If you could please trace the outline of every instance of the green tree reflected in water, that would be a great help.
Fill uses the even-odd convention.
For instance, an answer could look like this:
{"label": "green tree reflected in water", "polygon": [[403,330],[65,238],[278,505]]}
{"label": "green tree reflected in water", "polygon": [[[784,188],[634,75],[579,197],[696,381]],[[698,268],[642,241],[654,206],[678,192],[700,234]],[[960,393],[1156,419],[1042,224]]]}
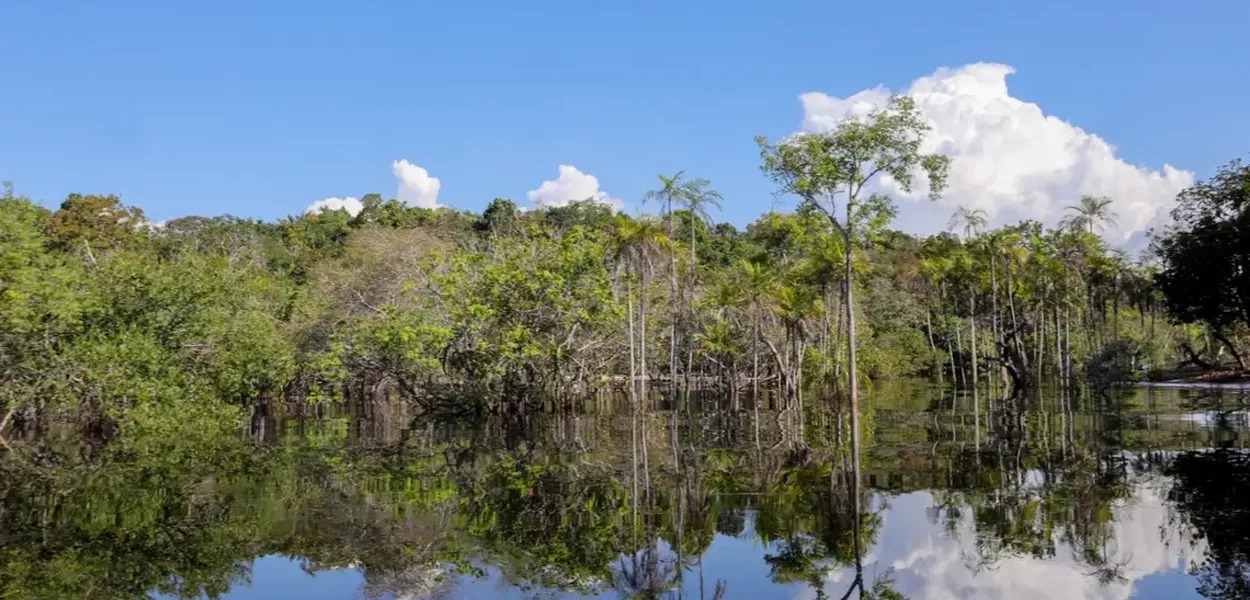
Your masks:
{"label": "green tree reflected in water", "polygon": [[674,408],[634,415],[622,397],[594,412],[454,425],[406,414],[400,407],[346,406],[323,417],[298,417],[304,409],[276,405],[245,434],[220,420],[143,418],[106,442],[68,426],[10,436],[13,450],[0,457],[0,598],[220,598],[252,580],[255,559],[276,554],[297,562],[309,573],[351,568],[363,578],[361,593],[372,598],[423,597],[506,589],[541,595],[583,594],[641,598],[737,598],[765,592],[810,597],[906,598],[926,586],[923,569],[907,567],[901,553],[930,537],[969,581],[985,582],[1030,565],[1048,565],[1094,587],[1139,585],[1151,570],[1123,535],[1133,507],[1158,495],[1169,517],[1159,542],[1186,538],[1196,592],[1207,598],[1243,598],[1250,588],[1250,511],[1240,499],[1250,494],[1250,456],[1244,451],[1237,397],[1137,390],[1103,403],[1073,396],[980,399],[974,416],[972,399],[924,386],[882,385],[867,398],[858,494],[845,415],[813,401],[806,414],[696,393]]}

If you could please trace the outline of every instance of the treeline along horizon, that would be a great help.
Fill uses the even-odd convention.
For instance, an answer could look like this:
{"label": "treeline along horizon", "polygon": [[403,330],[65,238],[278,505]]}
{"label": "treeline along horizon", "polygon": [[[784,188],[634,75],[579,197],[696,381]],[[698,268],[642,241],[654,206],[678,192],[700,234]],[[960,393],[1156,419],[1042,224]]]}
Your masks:
{"label": "treeline along horizon", "polygon": [[[663,177],[646,199],[657,215],[628,216],[591,200],[523,211],[507,199],[496,199],[480,214],[448,208],[425,209],[367,194],[357,215],[333,209],[268,222],[230,217],[186,216],[155,226],[116,196],[73,194],[52,211],[6,189],[0,200],[0,399],[9,418],[30,422],[55,414],[116,417],[173,410],[229,415],[259,399],[399,398],[432,409],[499,412],[571,407],[569,398],[597,390],[624,391],[637,404],[676,386],[720,387],[729,395],[767,393],[782,406],[801,406],[806,395],[835,396],[849,384],[851,363],[870,379],[921,375],[958,386],[1028,386],[1057,381],[1066,386],[1096,377],[1123,379],[1189,364],[1209,368],[1241,360],[1240,348],[1250,320],[1247,254],[1236,237],[1248,230],[1248,168],[1234,162],[1179,196],[1176,225],[1156,235],[1153,255],[1137,260],[1105,244],[1097,233],[1114,218],[1114,198],[1075,198],[1067,219],[1054,229],[1029,221],[990,230],[984,212],[959,208],[948,232],[922,238],[888,228],[895,211],[889,199],[866,193],[849,203],[870,181],[874,160],[893,160],[910,170],[929,170],[931,184],[940,184],[946,163],[917,153],[906,131],[919,131],[902,103],[861,124],[760,145],[764,172],[797,199],[793,212],[767,211],[743,230],[714,220],[721,198],[710,182],[681,173]],[[869,147],[880,152],[854,170],[846,166],[845,153]]]}

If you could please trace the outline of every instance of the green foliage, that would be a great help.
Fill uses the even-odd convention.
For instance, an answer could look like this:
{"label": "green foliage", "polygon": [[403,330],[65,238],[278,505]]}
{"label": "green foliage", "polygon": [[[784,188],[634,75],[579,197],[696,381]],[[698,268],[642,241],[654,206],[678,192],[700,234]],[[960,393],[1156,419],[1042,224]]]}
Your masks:
{"label": "green foliage", "polygon": [[[128,411],[150,405],[172,411],[179,407],[243,402],[287,384],[295,370],[294,355],[280,319],[289,297],[288,284],[266,271],[264,265],[246,265],[234,260],[217,245],[205,245],[204,252],[165,244],[164,234],[129,227],[142,213],[120,209],[114,199],[72,196],[44,225],[43,212],[26,200],[8,195],[0,200],[0,320],[0,390],[7,391],[8,408],[33,410],[38,415],[48,410],[120,418]],[[183,222],[173,235],[201,235],[219,224]],[[83,216],[94,211],[116,216],[112,210],[129,216],[92,221]]]}
{"label": "green foliage", "polygon": [[[964,234],[918,238],[886,228],[894,213],[888,198],[870,194],[869,180],[888,173],[899,185],[941,190],[945,159],[918,154],[925,128],[907,99],[900,98],[878,113],[841,123],[831,131],[761,144],[765,172],[801,201],[794,213],[768,212],[742,230],[710,219],[721,198],[708,181],[675,173],[648,197],[664,210],[663,218],[626,216],[593,199],[529,211],[498,198],[479,216],[446,208],[424,209],[369,193],[357,215],[341,210],[305,214],[267,223],[228,217],[188,216],[155,226],[114,196],[71,196],[54,212],[6,191],[0,199],[0,394],[23,417],[43,419],[53,413],[118,419],[143,405],[244,404],[268,397],[340,398],[365,392],[421,400],[421,404],[494,396],[466,408],[502,410],[535,403],[548,392],[591,391],[641,368],[640,375],[735,387],[781,386],[793,402],[803,387],[825,395],[850,378],[843,357],[854,342],[862,371],[874,379],[925,374],[968,384],[968,372],[1010,373],[1022,384],[1034,376],[1074,375],[1111,344],[1125,339],[1143,343],[1142,359],[1158,371],[1185,355],[1217,356],[1248,331],[1236,277],[1244,169],[1233,167],[1183,195],[1179,228],[1159,243],[1166,258],[1155,288],[1153,271],[1106,248],[1092,232],[1112,217],[1106,199],[1084,199],[1074,208],[1083,227],[1047,230],[1032,221],[987,232],[985,214],[962,209],[951,223]],[[1162,322],[1163,298],[1177,320],[1207,324],[1210,336]],[[844,292],[856,294],[854,331],[847,331]],[[834,214],[833,198],[851,199],[849,218]]]}
{"label": "green foliage", "polygon": [[131,241],[140,234],[146,222],[142,210],[123,205],[119,197],[114,195],[105,196],[70,194],[57,211],[50,214],[46,224],[46,230],[53,244],[61,250],[92,252],[114,248]]}
{"label": "green foliage", "polygon": [[[1180,194],[1177,208],[1172,212],[1176,223],[1155,240],[1155,251],[1163,263],[1155,279],[1172,316],[1182,323],[1204,323],[1218,336],[1225,337],[1235,328],[1250,328],[1250,213],[1246,209],[1250,204],[1250,166],[1236,160],[1220,169],[1210,180],[1197,183]],[[1229,348],[1236,354],[1236,343],[1228,340]]]}
{"label": "green foliage", "polygon": [[508,199],[496,198],[483,212],[481,218],[474,223],[474,228],[480,232],[496,234],[513,232],[519,218],[519,212],[515,203]]}

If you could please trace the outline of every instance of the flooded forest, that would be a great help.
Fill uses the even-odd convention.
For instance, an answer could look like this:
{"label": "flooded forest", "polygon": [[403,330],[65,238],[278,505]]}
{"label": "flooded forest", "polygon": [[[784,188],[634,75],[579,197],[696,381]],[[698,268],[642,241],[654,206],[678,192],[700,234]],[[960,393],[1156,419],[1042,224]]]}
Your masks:
{"label": "flooded forest", "polygon": [[722,197],[714,183],[685,172],[659,175],[653,190],[620,210],[591,198],[527,211],[500,197],[479,214],[450,208],[419,208],[369,193],[357,206],[314,210],[273,222],[196,215],[156,223],[117,196],[72,194],[51,210],[6,187],[0,198],[0,598],[646,598],[1250,598],[1250,467],[1245,358],[1250,321],[1250,168],[1234,161],[1179,194],[1171,225],[1132,250],[1109,246],[1099,234],[1117,218],[1116,198],[1077,196],[1057,225],[1027,221],[991,229],[985,212],[959,206],[942,234],[921,237],[890,228],[897,209],[882,184],[941,198],[949,160],[918,151],[928,129],[907,97],[898,97],[877,111],[821,132],[757,140],[762,174],[774,183],[778,197],[757,199],[761,215],[743,229],[717,219]]}

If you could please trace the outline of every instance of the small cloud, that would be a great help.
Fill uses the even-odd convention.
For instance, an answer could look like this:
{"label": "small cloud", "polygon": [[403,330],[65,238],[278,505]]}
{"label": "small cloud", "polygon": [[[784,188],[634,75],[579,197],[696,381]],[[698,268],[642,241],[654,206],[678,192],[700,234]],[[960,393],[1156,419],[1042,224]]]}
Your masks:
{"label": "small cloud", "polygon": [[430,176],[427,170],[404,159],[392,162],[392,171],[397,180],[397,198],[402,202],[410,206],[425,208],[435,208],[439,206],[437,201],[441,185],[440,179]]}
{"label": "small cloud", "polygon": [[622,206],[622,202],[601,190],[597,177],[583,172],[571,165],[559,165],[557,179],[543,181],[538,188],[527,193],[528,199],[538,207],[542,208],[563,206],[575,201],[590,200],[608,205],[617,210]]}
{"label": "small cloud", "polygon": [[363,209],[363,205],[357,198],[353,197],[339,198],[333,197],[312,203],[304,210],[305,214],[318,214],[324,211],[330,211],[343,210],[353,217],[359,214]]}

